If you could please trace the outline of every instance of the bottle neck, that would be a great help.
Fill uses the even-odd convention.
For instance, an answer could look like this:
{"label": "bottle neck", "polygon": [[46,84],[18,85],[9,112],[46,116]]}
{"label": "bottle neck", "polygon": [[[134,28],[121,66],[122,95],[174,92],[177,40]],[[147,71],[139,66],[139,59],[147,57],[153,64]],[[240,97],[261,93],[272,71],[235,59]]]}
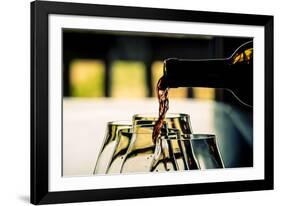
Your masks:
{"label": "bottle neck", "polygon": [[169,88],[184,87],[197,87],[218,88],[222,88],[230,90],[236,97],[238,99],[244,104],[249,106],[253,105],[253,65],[250,60],[250,62],[240,62],[233,64],[229,61],[232,59],[224,59],[202,60],[189,60],[173,59],[169,59],[165,61],[164,68],[164,84],[162,85],[164,88],[169,87]]}
{"label": "bottle neck", "polygon": [[175,59],[167,59],[164,64],[164,75],[166,86],[171,88],[182,87],[199,87],[226,88],[228,83],[226,78],[227,74],[230,69],[230,66],[227,59],[215,59],[197,60]]}

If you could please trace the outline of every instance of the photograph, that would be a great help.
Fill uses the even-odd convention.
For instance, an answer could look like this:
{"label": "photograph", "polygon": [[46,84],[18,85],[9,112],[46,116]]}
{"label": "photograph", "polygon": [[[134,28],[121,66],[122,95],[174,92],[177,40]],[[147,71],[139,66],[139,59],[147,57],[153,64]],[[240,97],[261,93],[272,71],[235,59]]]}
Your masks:
{"label": "photograph", "polygon": [[281,192],[278,188],[281,164],[277,164],[281,155],[281,150],[275,149],[281,143],[280,134],[281,111],[278,107],[281,103],[280,81],[281,71],[275,54],[281,51],[281,42],[277,37],[281,36],[281,14],[275,0],[250,2],[252,1],[236,0],[232,2],[218,0],[206,1],[202,0],[190,1],[174,0],[151,1],[135,0],[52,0],[6,1],[0,6],[3,23],[1,27],[1,110],[1,190],[0,206],[19,205],[103,205],[141,206],[212,205],[219,206],[266,205],[270,202],[281,202]]}
{"label": "photograph", "polygon": [[142,198],[264,190],[271,190],[273,186],[273,16],[255,14],[183,10],[76,3],[36,1],[31,3],[31,166],[31,203],[40,204]]}
{"label": "photograph", "polygon": [[199,171],[209,169],[226,169],[248,167],[253,167],[253,61],[254,51],[252,37],[231,37],[204,35],[111,31],[76,29],[67,28],[62,30],[63,58],[63,118],[62,173],[64,177],[102,175],[120,175],[131,173]]}

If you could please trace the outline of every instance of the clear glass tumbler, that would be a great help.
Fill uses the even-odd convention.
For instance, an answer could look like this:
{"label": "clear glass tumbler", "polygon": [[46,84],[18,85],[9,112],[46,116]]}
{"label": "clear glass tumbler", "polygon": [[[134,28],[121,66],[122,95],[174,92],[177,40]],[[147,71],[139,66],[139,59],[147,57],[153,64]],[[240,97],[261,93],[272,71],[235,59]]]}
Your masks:
{"label": "clear glass tumbler", "polygon": [[[181,142],[176,140],[175,138],[170,138],[169,144],[170,143],[173,149],[174,155],[176,159],[178,167],[178,170],[191,170],[198,169],[197,163],[195,159],[191,150],[191,146],[187,145],[183,146]],[[166,124],[169,130],[170,129],[177,129],[179,133],[179,138],[183,135],[187,135],[192,133],[192,129],[190,120],[190,116],[188,114],[180,113],[167,113],[165,119]],[[133,116],[133,127],[138,124],[152,124],[157,121],[158,117],[158,114],[154,113],[148,114],[150,113],[146,114],[137,114]]]}
{"label": "clear glass tumbler", "polygon": [[[180,130],[179,131],[180,135],[185,134],[192,134],[192,129],[190,121],[190,117],[188,114],[178,113],[167,113],[165,117],[165,121],[166,123],[168,128],[172,128]],[[148,113],[146,114],[137,114],[133,116],[133,125],[135,125],[137,121],[142,120],[158,121],[158,114],[156,113]]]}
{"label": "clear glass tumbler", "polygon": [[166,135],[162,135],[161,137],[157,139],[154,152],[153,161],[152,160],[150,171],[153,172],[177,171],[182,170],[183,170],[182,166],[184,163],[184,159],[182,155],[179,156],[175,151],[176,148],[171,140],[178,140],[179,138],[179,131],[175,129],[173,130],[169,129],[167,134]]}
{"label": "clear glass tumbler", "polygon": [[[127,155],[125,154],[129,153],[129,151],[127,152],[129,145],[134,143],[135,142],[137,137],[134,136],[134,140],[132,137],[134,132],[129,132],[125,130],[120,130],[119,132],[119,136],[117,144],[110,164],[106,173],[109,174],[114,174],[119,173],[121,172],[121,168]],[[139,128],[140,126],[148,128],[152,131],[154,126],[156,122],[156,120],[135,120],[133,126],[133,131],[135,128]],[[147,138],[152,138],[152,133],[148,135],[147,134]],[[156,146],[151,142],[152,147]],[[174,129],[168,129],[168,131],[172,131]],[[137,130],[139,130],[139,129],[135,129]]]}
{"label": "clear glass tumbler", "polygon": [[[177,165],[176,161],[173,157],[173,154],[171,153],[164,155],[158,154],[156,153],[160,151],[162,153],[161,145],[158,144],[157,149],[152,137],[153,129],[155,124],[136,124],[134,126],[131,140],[130,145],[126,154],[124,157],[124,161],[121,169],[121,173],[130,173],[134,172],[136,173],[145,172],[149,172],[159,170],[171,171],[172,170],[177,170],[176,164]],[[168,169],[162,166],[165,161],[168,161],[169,163]],[[160,134],[162,136],[158,139],[171,135],[165,132]]]}
{"label": "clear glass tumbler", "polygon": [[118,141],[116,145],[115,150],[114,152],[107,171],[105,172],[108,174],[116,174],[120,173],[123,162],[129,146],[132,136],[133,133],[128,131],[127,129],[121,129],[119,132],[119,136]]}
{"label": "clear glass tumbler", "polygon": [[116,152],[116,148],[120,141],[121,136],[119,135],[121,130],[129,132],[131,130],[132,126],[130,121],[115,121],[113,122],[109,122],[107,125],[105,137],[97,160],[93,174],[106,174],[108,170],[108,168],[112,161],[113,156]]}
{"label": "clear glass tumbler", "polygon": [[209,169],[220,168],[224,168],[224,164],[219,149],[216,139],[216,136],[211,134],[191,134],[189,135],[184,135],[182,139],[183,144],[190,144],[192,149],[193,154],[196,160],[199,169]]}

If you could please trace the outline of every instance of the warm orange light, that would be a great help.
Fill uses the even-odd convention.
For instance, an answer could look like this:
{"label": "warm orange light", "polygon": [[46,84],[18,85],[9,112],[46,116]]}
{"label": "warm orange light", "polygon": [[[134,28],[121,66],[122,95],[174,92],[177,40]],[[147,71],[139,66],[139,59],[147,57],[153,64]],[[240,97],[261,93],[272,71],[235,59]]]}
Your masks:
{"label": "warm orange light", "polygon": [[248,61],[252,58],[253,50],[253,48],[250,48],[241,53],[236,54],[233,58],[233,62],[231,63],[235,64],[239,62]]}

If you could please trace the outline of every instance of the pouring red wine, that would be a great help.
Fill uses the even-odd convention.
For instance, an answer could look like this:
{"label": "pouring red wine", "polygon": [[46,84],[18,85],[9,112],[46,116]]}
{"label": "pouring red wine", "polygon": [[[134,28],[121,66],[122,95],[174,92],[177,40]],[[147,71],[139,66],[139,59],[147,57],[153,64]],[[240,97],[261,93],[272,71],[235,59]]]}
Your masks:
{"label": "pouring red wine", "polygon": [[241,45],[230,57],[222,59],[180,59],[172,58],[164,60],[164,74],[158,81],[156,89],[159,106],[159,115],[152,134],[153,141],[156,142],[160,135],[161,129],[165,120],[165,116],[169,108],[169,100],[168,96],[169,88],[186,87],[197,87],[220,88],[230,90],[240,103],[247,107],[252,108],[253,102],[253,42],[249,41]]}

